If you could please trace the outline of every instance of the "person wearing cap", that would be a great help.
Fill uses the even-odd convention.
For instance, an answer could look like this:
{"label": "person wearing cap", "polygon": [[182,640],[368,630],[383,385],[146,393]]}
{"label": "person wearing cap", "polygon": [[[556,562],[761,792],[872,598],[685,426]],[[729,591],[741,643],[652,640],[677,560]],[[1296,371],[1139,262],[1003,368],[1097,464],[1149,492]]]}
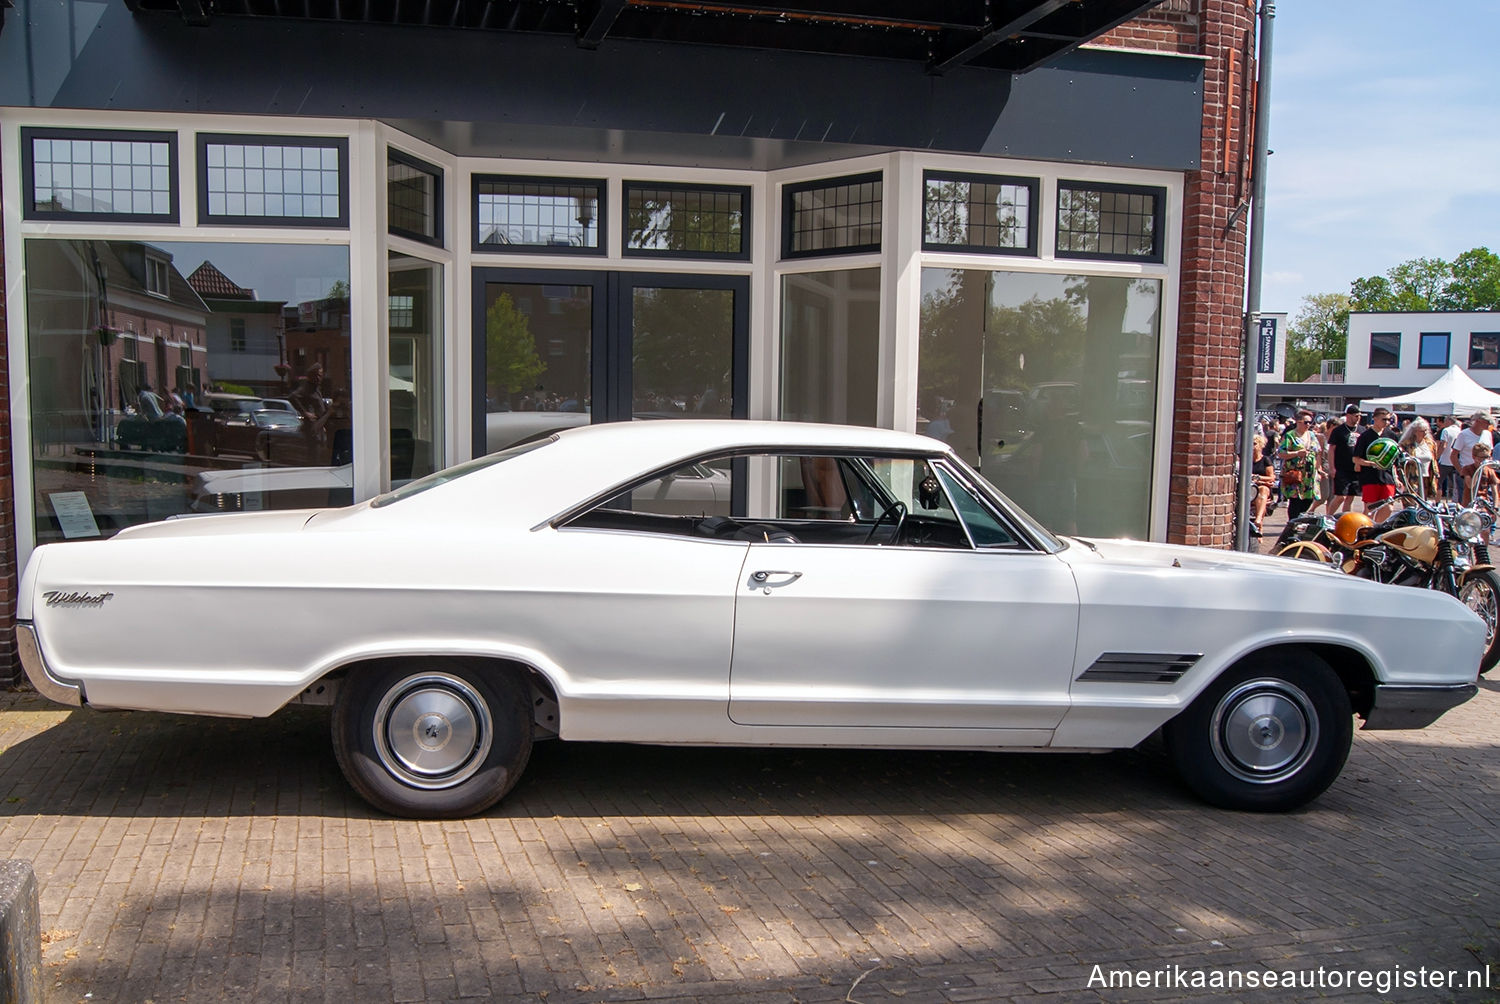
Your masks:
{"label": "person wearing cap", "polygon": [[1461,499],[1467,501],[1470,496],[1470,488],[1476,464],[1473,455],[1473,448],[1476,443],[1483,442],[1493,450],[1494,443],[1491,431],[1492,422],[1488,412],[1478,411],[1471,415],[1469,426],[1455,437],[1452,453],[1453,463],[1462,479],[1462,488]]}
{"label": "person wearing cap", "polygon": [[1439,496],[1449,499],[1457,499],[1461,490],[1461,480],[1453,463],[1451,453],[1454,441],[1462,429],[1462,425],[1455,416],[1441,414],[1438,418],[1435,432],[1438,440],[1438,454]]}
{"label": "person wearing cap", "polygon": [[1332,455],[1332,491],[1333,499],[1328,510],[1329,516],[1352,510],[1355,500],[1361,493],[1358,472],[1353,462],[1355,445],[1359,437],[1360,407],[1351,403],[1344,410],[1344,419],[1328,436],[1329,445]]}
{"label": "person wearing cap", "polygon": [[1356,468],[1365,512],[1376,522],[1382,521],[1388,513],[1391,499],[1398,491],[1398,477],[1394,467],[1383,468],[1366,458],[1371,447],[1377,439],[1384,438],[1396,441],[1390,426],[1391,413],[1388,409],[1381,407],[1373,411],[1370,425],[1359,437],[1354,448],[1353,464]]}

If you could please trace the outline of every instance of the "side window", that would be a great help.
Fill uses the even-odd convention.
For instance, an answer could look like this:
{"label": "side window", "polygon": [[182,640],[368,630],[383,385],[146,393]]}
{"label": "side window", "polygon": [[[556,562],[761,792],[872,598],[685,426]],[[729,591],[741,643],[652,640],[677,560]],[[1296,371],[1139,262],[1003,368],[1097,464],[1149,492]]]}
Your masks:
{"label": "side window", "polygon": [[976,548],[1017,547],[1021,542],[967,487],[944,468],[936,467],[936,476],[953,502]]}
{"label": "side window", "polygon": [[732,496],[731,489],[732,480],[729,465],[726,460],[722,466],[699,463],[689,464],[618,494],[602,504],[599,509],[655,515],[688,516],[730,516]]}
{"label": "side window", "polygon": [[803,520],[832,520],[846,523],[871,518],[879,512],[881,507],[867,478],[862,477],[850,458],[827,456],[781,456],[779,460],[779,518]]}

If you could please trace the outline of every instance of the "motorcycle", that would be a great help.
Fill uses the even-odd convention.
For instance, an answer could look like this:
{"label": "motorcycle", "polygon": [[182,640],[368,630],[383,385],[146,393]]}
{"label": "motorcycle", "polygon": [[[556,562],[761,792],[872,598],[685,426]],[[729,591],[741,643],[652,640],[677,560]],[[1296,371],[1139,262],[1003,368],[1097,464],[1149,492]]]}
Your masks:
{"label": "motorcycle", "polygon": [[1480,510],[1455,503],[1432,503],[1413,493],[1401,492],[1393,500],[1405,506],[1386,519],[1363,530],[1340,564],[1345,573],[1385,583],[1440,590],[1463,601],[1486,625],[1486,642],[1480,670],[1483,674],[1500,662],[1500,639],[1497,635],[1497,624],[1500,620],[1500,575],[1492,564],[1483,534],[1490,521]]}

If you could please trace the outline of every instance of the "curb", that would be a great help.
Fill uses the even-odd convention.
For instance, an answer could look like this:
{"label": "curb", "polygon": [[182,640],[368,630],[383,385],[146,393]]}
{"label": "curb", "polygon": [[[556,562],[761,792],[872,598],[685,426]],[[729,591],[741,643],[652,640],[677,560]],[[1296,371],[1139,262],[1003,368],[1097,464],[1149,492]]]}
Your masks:
{"label": "curb", "polygon": [[41,1001],[41,976],[40,927],[37,884],[31,864],[23,859],[0,860],[0,1004],[36,1004]]}

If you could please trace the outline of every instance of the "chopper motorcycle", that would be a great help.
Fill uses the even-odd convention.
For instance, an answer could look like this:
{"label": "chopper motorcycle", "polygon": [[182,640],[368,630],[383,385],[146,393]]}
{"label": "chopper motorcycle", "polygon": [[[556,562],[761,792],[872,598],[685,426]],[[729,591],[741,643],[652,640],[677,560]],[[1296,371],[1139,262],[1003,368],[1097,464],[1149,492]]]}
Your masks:
{"label": "chopper motorcycle", "polygon": [[1363,528],[1344,554],[1341,564],[1343,572],[1381,582],[1443,591],[1465,603],[1486,624],[1486,645],[1480,669],[1483,674],[1500,662],[1500,639],[1497,635],[1497,624],[1500,620],[1500,574],[1492,564],[1483,534],[1489,521],[1480,510],[1451,503],[1432,503],[1413,493],[1402,492],[1394,500],[1404,506],[1383,522]]}

